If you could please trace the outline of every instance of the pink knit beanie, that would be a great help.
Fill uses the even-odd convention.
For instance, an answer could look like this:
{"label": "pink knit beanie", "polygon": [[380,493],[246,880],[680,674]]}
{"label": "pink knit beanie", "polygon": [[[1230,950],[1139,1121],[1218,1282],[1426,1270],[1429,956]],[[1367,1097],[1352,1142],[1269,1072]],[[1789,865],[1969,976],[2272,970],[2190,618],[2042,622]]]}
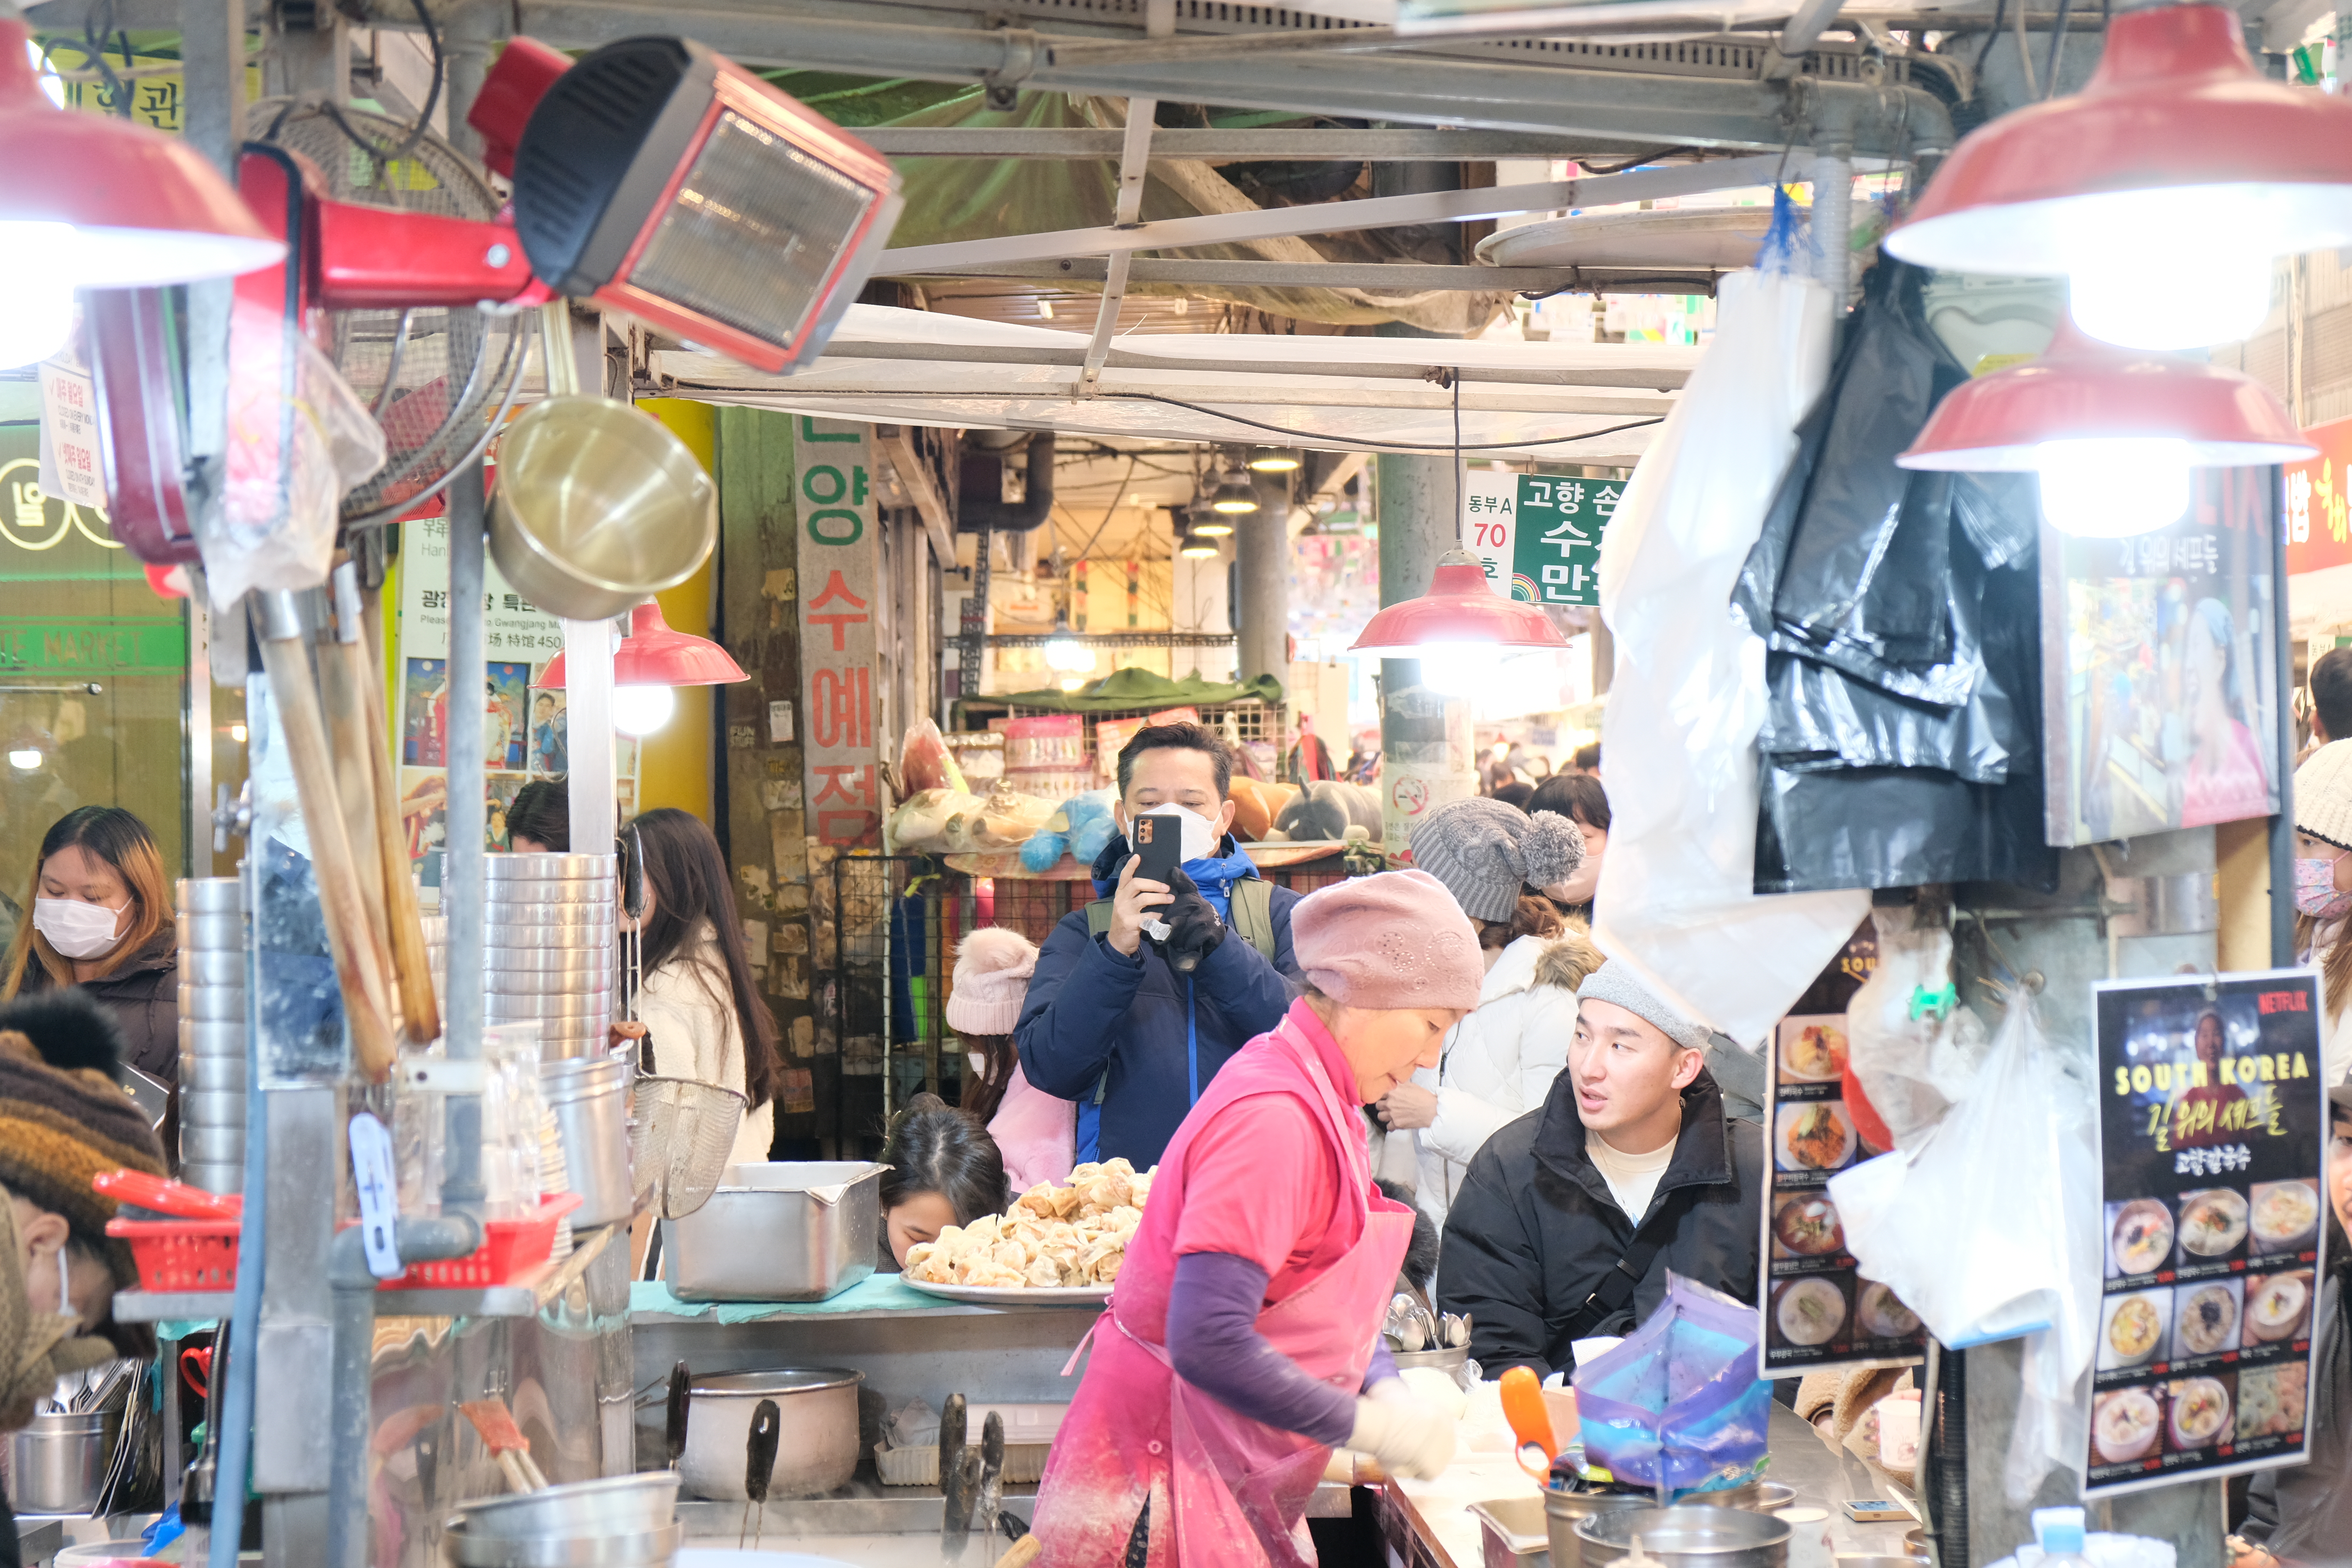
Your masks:
{"label": "pink knit beanie", "polygon": [[1301,973],[1316,989],[1345,1005],[1367,1009],[1442,1008],[1466,1011],[1477,1006],[1485,973],[1475,930],[1445,886],[1425,871],[1410,868],[1348,880],[1316,890],[1294,906],[1291,915],[1293,951]]}
{"label": "pink knit beanie", "polygon": [[970,933],[958,945],[944,1019],[950,1027],[963,1036],[1000,1036],[1013,1034],[1038,953],[1037,947],[1016,931],[989,926]]}

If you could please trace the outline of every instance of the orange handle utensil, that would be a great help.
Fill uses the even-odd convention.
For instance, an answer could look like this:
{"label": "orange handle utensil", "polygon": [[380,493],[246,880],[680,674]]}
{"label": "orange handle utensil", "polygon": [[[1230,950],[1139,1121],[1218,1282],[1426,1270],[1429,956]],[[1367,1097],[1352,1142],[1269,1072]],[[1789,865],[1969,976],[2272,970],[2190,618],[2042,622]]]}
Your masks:
{"label": "orange handle utensil", "polygon": [[[1548,1482],[1551,1463],[1559,1451],[1538,1379],[1530,1368],[1518,1366],[1507,1370],[1500,1381],[1500,1398],[1503,1411],[1518,1443],[1515,1453],[1521,1468],[1540,1482]],[[1540,1465],[1530,1463],[1530,1449],[1541,1459]]]}

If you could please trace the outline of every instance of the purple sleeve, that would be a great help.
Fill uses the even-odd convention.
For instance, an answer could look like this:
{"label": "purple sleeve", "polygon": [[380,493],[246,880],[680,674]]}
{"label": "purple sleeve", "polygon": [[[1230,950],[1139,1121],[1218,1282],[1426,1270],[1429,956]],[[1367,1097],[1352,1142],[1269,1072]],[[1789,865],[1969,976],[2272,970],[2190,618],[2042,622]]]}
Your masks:
{"label": "purple sleeve", "polygon": [[1168,1303],[1169,1351],[1172,1369],[1188,1382],[1244,1416],[1332,1447],[1345,1444],[1354,1426],[1355,1397],[1311,1376],[1255,1331],[1269,1277],[1250,1260],[1226,1253],[1189,1253],[1179,1258]]}
{"label": "purple sleeve", "polygon": [[1400,1371],[1384,1338],[1377,1341],[1360,1386],[1366,1392],[1384,1379],[1397,1377]]}

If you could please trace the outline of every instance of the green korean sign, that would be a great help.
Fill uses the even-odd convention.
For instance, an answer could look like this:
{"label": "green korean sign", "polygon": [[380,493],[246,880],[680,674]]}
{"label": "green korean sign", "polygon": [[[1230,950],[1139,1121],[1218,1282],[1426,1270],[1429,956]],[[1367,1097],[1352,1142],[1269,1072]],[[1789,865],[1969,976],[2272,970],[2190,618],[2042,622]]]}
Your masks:
{"label": "green korean sign", "polygon": [[1597,566],[1602,537],[1622,495],[1623,481],[1502,473],[1486,470],[1465,474],[1463,534],[1484,564],[1490,587],[1522,602],[1564,605],[1597,605]]}

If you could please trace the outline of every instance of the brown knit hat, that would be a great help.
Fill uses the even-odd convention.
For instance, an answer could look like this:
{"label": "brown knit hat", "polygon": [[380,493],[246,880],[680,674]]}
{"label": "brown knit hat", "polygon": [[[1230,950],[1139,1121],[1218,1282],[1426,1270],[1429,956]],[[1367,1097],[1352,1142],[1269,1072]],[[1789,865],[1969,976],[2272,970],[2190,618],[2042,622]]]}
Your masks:
{"label": "brown knit hat", "polygon": [[104,1235],[118,1205],[91,1189],[93,1176],[127,1166],[160,1176],[167,1173],[162,1146],[137,1107],[109,1072],[121,1055],[121,1035],[102,1008],[80,991],[68,990],[22,999],[0,1009],[0,1188],[67,1218],[76,1234],[107,1257],[119,1283],[136,1279],[127,1246]]}

